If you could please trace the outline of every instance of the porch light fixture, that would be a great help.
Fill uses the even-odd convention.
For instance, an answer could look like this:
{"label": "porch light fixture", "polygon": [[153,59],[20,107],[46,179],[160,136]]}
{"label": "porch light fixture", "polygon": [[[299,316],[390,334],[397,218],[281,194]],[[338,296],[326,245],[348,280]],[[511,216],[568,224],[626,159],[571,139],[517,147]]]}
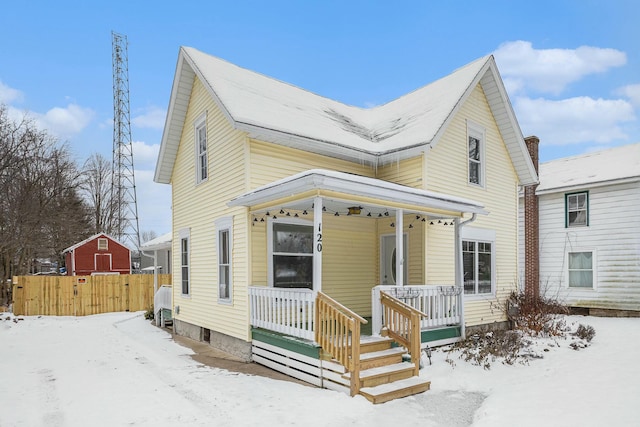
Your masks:
{"label": "porch light fixture", "polygon": [[361,213],[362,207],[358,206],[348,207],[348,215],[358,215]]}

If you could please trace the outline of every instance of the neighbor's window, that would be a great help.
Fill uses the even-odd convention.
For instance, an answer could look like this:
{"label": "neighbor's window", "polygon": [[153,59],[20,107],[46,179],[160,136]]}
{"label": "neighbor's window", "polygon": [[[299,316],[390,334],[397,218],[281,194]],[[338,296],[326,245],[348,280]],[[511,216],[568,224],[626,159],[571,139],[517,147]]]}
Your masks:
{"label": "neighbor's window", "polygon": [[218,241],[217,251],[218,265],[218,297],[220,301],[226,302],[230,302],[232,298],[232,263],[231,259],[232,249],[232,219],[227,218],[216,221],[216,225]]}
{"label": "neighbor's window", "polygon": [[593,257],[593,252],[568,252],[568,283],[569,287],[584,288],[593,288],[594,282]]}
{"label": "neighbor's window", "polygon": [[190,295],[190,269],[189,264],[190,252],[189,254],[190,249],[189,245],[190,241],[188,229],[180,232],[180,253],[181,275],[181,291],[182,295]]}
{"label": "neighbor's window", "polygon": [[304,288],[313,289],[313,226],[299,223],[293,223],[273,222],[272,227],[272,244],[271,251],[272,283],[274,287],[289,288]]}
{"label": "neighbor's window", "polygon": [[493,244],[489,242],[466,240],[462,240],[462,246],[464,285],[464,293],[472,295],[483,294],[491,294],[493,289],[492,280],[492,272]]}
{"label": "neighbor's window", "polygon": [[108,250],[108,239],[104,238],[98,238],[98,243],[97,241],[98,246],[98,250]]}
{"label": "neighbor's window", "polygon": [[207,144],[206,117],[205,116],[198,121],[197,121],[195,126],[196,160],[196,171],[197,175],[196,180],[197,183],[204,181],[208,178],[208,167]]}
{"label": "neighbor's window", "polygon": [[589,203],[588,192],[578,192],[580,193],[565,194],[566,220],[566,227],[589,226],[589,214],[588,209]]}
{"label": "neighbor's window", "polygon": [[467,125],[468,153],[468,183],[484,186],[484,144],[485,146],[484,130],[478,126],[468,122]]}

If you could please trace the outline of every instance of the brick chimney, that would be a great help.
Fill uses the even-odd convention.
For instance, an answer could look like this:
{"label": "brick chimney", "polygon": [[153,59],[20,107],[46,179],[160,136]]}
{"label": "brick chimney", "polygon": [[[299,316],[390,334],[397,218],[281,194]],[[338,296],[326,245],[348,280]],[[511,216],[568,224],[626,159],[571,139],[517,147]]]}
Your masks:
{"label": "brick chimney", "polygon": [[[540,295],[539,254],[539,213],[538,196],[535,194],[538,184],[524,187],[524,218],[525,252],[525,294],[527,298],[538,299]],[[538,165],[539,161],[538,154],[539,138],[535,136],[530,136],[525,138],[525,142],[537,174],[539,169]]]}

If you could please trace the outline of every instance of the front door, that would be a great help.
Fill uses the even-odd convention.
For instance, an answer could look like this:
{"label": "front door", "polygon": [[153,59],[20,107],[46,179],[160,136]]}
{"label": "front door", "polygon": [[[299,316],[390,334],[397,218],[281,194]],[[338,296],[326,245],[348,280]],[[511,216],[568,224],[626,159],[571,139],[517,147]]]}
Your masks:
{"label": "front door", "polygon": [[[381,237],[380,276],[381,274],[380,280],[383,285],[396,285],[396,235],[384,235]],[[408,283],[407,268],[407,261],[408,257],[407,244],[407,235],[403,234],[403,249],[405,261],[403,265],[404,275],[404,282]]]}

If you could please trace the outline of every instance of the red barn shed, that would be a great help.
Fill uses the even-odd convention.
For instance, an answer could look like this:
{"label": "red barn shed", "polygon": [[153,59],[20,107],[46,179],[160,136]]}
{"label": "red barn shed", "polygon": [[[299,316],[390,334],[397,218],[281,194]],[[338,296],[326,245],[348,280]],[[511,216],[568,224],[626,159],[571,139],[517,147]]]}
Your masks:
{"label": "red barn shed", "polygon": [[113,238],[104,233],[99,233],[84,240],[64,250],[67,271],[67,275],[118,274],[131,274],[131,250]]}

